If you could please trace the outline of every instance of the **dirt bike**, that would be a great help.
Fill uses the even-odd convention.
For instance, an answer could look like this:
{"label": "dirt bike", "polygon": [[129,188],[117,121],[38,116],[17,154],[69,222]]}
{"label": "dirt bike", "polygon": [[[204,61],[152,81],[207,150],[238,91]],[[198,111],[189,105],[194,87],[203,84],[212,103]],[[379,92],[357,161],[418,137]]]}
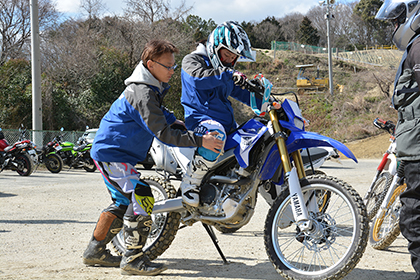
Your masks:
{"label": "dirt bike", "polygon": [[[266,192],[272,200],[272,205],[267,214],[264,231],[264,238],[267,255],[277,271],[284,277],[290,279],[340,279],[349,273],[356,265],[362,256],[367,244],[368,226],[365,207],[360,196],[349,184],[335,178],[321,174],[310,175],[306,177],[300,150],[316,146],[325,146],[334,147],[347,157],[357,161],[351,151],[343,144],[333,139],[304,130],[305,119],[301,115],[296,94],[296,102],[286,99],[280,103],[271,92],[272,84],[261,75],[247,82],[244,87],[251,92],[251,104],[257,116],[238,127],[234,132],[228,135],[223,153],[217,160],[216,164],[207,172],[201,184],[200,203],[197,208],[184,204],[182,199],[171,184],[163,180],[149,177],[144,178],[151,184],[152,192],[158,194],[152,213],[153,226],[144,250],[147,256],[152,260],[156,258],[169,248],[179,228],[180,222],[188,226],[200,221],[210,236],[223,261],[227,262],[211,226],[219,226],[233,228],[246,225],[253,215],[258,192]],[[120,253],[124,251],[123,233],[121,232],[111,241]],[[255,109],[256,100],[258,96],[263,99],[261,109]],[[262,117],[268,111],[268,120]],[[185,155],[177,154],[180,158]],[[272,182],[276,183],[274,188]]]}
{"label": "dirt bike", "polygon": [[390,139],[391,143],[388,149],[384,154],[369,188],[363,199],[366,206],[369,221],[372,220],[375,216],[391,184],[393,178],[397,172],[396,144],[394,133],[395,131],[395,124],[391,121],[385,121],[377,117],[373,122],[374,126],[380,129],[387,131],[390,135]]}
{"label": "dirt bike", "polygon": [[[378,168],[377,175],[377,180],[369,190],[365,198],[367,198],[366,205],[372,209],[373,217],[369,235],[369,244],[375,249],[381,250],[386,248],[394,242],[400,233],[399,222],[401,203],[399,199],[400,194],[405,191],[406,185],[404,182],[404,162],[398,162],[396,158],[396,143],[394,135],[395,129],[395,125],[390,121],[384,121],[380,119],[375,119],[374,123],[377,127],[388,131],[391,135],[391,143]],[[382,168],[383,172],[378,176]]]}
{"label": "dirt bike", "polygon": [[[187,165],[194,155],[195,149],[174,147],[169,146],[161,142],[155,138],[153,141],[148,154],[156,166],[155,171],[164,178],[161,179],[169,183],[171,179],[176,180],[181,180],[186,171]],[[335,148],[329,147],[311,147],[302,151],[301,154],[305,170],[305,174],[306,176],[314,174],[326,174],[319,169],[325,161],[330,160],[339,162],[340,156]],[[231,233],[235,232],[241,228],[240,226],[236,227],[226,227],[219,225],[213,225],[217,230],[223,233]],[[274,200],[271,195],[261,190],[260,193],[265,199],[270,206]],[[186,128],[182,127],[177,127],[177,129],[183,130]],[[271,188],[276,188],[275,184],[272,184]]]}
{"label": "dirt bike", "polygon": [[[19,140],[12,145],[8,145],[7,140],[2,137],[4,139],[1,139],[3,145],[1,145],[0,150],[0,173],[4,170],[9,170],[16,171],[19,175],[24,176],[29,176],[34,170],[34,164],[33,159],[30,153],[34,153],[34,147],[33,143],[29,140]],[[3,134],[0,127],[1,136]]]}
{"label": "dirt bike", "polygon": [[[60,151],[57,151],[58,155],[62,158],[64,164],[68,165],[69,169],[74,168],[82,168],[89,172],[93,172],[97,169],[90,155],[90,151],[93,143],[88,143],[84,137],[80,137],[78,140],[77,145],[71,142],[63,141],[62,135],[57,135],[56,139],[61,147]],[[63,128],[60,130],[63,131]]]}

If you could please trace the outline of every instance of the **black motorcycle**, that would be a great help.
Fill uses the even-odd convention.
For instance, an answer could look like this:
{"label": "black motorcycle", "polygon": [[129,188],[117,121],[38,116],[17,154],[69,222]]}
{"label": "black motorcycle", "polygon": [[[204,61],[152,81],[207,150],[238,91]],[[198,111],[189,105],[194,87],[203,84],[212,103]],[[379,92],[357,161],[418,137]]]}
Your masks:
{"label": "black motorcycle", "polygon": [[59,143],[56,137],[54,139],[45,145],[40,149],[36,149],[37,157],[37,163],[39,164],[43,163],[50,172],[54,173],[58,173],[62,170],[63,166],[63,160],[59,154],[58,155],[59,152],[62,148]]}

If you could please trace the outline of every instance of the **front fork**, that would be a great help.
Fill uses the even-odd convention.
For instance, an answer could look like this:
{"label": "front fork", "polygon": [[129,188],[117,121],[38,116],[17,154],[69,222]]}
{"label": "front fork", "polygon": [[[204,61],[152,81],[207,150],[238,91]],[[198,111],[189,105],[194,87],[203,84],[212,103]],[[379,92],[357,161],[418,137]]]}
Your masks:
{"label": "front fork", "polygon": [[284,132],[279,123],[278,117],[275,109],[271,109],[269,113],[270,119],[272,123],[275,137],[283,167],[285,176],[285,182],[289,182],[289,190],[291,197],[291,202],[294,219],[302,232],[306,232],[312,229],[312,221],[310,220],[308,210],[304,199],[299,180],[305,177],[303,161],[299,150],[290,153],[296,166],[292,167],[292,166],[286,144]]}

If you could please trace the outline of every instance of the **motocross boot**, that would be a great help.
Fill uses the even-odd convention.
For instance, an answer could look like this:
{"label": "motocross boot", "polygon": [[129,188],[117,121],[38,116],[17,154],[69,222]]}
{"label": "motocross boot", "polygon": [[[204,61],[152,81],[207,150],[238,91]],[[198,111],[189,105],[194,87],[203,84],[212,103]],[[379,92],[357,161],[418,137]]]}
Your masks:
{"label": "motocross boot", "polygon": [[194,207],[198,207],[199,203],[199,197],[200,185],[203,178],[207,172],[216,162],[209,161],[203,158],[202,156],[196,155],[192,161],[188,164],[186,174],[185,173],[180,186],[182,195],[183,201],[187,204]]}
{"label": "motocross boot", "polygon": [[117,267],[120,265],[121,257],[112,255],[108,249],[106,249],[106,244],[110,242],[115,235],[121,230],[123,224],[122,220],[113,214],[109,212],[102,212],[98,221],[95,228],[93,235],[83,255],[83,263],[87,265],[93,266],[95,265],[113,267]]}
{"label": "motocross boot", "polygon": [[136,216],[124,216],[124,226],[123,230],[124,236],[124,242],[126,247],[126,251],[123,255],[120,266],[122,275],[141,275],[152,276],[157,275],[166,269],[166,265],[151,263],[146,255],[142,250],[146,242],[148,236],[151,229],[152,223],[150,216],[144,216],[138,215]]}

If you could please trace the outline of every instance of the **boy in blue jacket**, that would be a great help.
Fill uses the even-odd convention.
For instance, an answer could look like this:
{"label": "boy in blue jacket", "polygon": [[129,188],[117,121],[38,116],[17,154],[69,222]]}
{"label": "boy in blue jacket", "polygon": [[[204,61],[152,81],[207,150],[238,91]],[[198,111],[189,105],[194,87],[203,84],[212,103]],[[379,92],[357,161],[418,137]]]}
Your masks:
{"label": "boy in blue jacket", "polygon": [[[195,51],[185,57],[182,62],[182,93],[181,102],[184,107],[186,127],[202,135],[211,132],[216,132],[219,139],[225,142],[227,134],[237,127],[234,117],[232,105],[228,98],[230,96],[250,106],[250,92],[242,88],[247,77],[233,69],[240,56],[253,60],[250,42],[246,33],[236,22],[229,21],[221,24],[215,28],[209,36],[206,45],[200,43]],[[199,206],[199,192],[202,179],[207,172],[215,163],[222,150],[216,152],[203,148],[198,148],[195,157],[189,164],[181,185],[182,195],[184,202],[194,207]],[[257,101],[259,106],[262,101]]]}
{"label": "boy in blue jacket", "polygon": [[[141,57],[142,60],[129,78],[125,80],[126,88],[102,119],[91,150],[91,155],[102,175],[112,199],[113,203],[101,213],[88,246],[83,255],[83,263],[88,265],[121,266],[122,274],[137,275],[156,275],[166,269],[164,265],[150,263],[142,250],[151,228],[152,222],[150,215],[153,209],[154,201],[150,186],[142,180],[135,167],[136,163],[145,159],[154,136],[168,145],[186,147],[203,147],[215,151],[222,148],[223,142],[213,137],[214,133],[201,136],[189,131],[183,133],[179,130],[170,128],[175,123],[185,125],[182,121],[176,119],[174,115],[162,106],[162,101],[169,88],[168,83],[176,68],[174,53],[178,52],[177,48],[169,42],[162,40],[154,40],[146,44]],[[105,247],[123,226],[124,240],[127,249],[123,257],[113,256]]]}

